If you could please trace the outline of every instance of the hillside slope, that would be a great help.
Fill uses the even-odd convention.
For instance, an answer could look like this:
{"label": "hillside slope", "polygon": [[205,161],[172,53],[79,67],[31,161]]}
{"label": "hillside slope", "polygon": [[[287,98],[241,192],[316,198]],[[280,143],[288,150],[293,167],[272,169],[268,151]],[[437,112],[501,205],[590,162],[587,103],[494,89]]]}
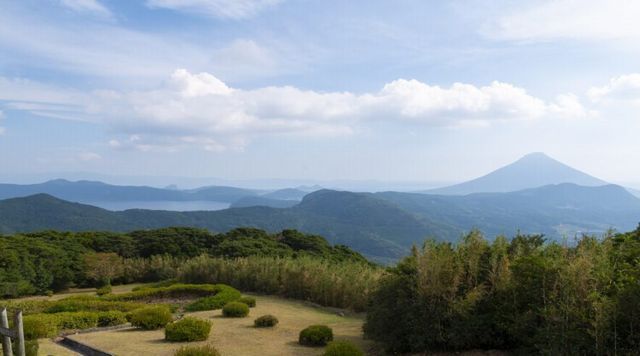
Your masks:
{"label": "hillside slope", "polygon": [[294,229],[326,237],[332,243],[344,244],[366,255],[380,260],[393,259],[403,255],[414,244],[421,244],[424,239],[430,237],[454,242],[465,232],[477,227],[491,238],[499,234],[511,236],[518,231],[525,233],[542,233],[553,239],[573,236],[580,233],[602,233],[613,227],[621,231],[634,229],[640,219],[640,200],[621,187],[613,185],[588,187],[571,184],[560,184],[508,193],[488,193],[453,196],[390,192],[372,194],[322,190],[307,195],[300,204],[287,208],[275,208],[258,206],[211,211],[177,212],[137,209],[115,212],[76,203],[71,203],[46,195],[38,195],[0,201],[0,234],[48,229],[77,231],[84,230],[101,230],[124,231],[175,226],[187,226],[205,228],[214,232],[225,232],[238,227],[255,227],[274,232],[286,229]]}

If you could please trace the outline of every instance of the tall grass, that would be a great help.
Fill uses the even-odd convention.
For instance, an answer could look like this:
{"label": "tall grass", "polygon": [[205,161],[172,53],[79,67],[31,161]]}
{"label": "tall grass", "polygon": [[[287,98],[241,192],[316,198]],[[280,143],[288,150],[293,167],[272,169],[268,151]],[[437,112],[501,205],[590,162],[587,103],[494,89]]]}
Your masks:
{"label": "tall grass", "polygon": [[186,261],[178,270],[177,279],[186,283],[221,283],[230,285],[243,291],[251,291],[310,301],[325,306],[344,308],[360,311],[365,310],[369,295],[376,286],[379,279],[385,271],[381,268],[355,262],[333,262],[311,257],[288,258],[255,256],[230,259],[211,257],[203,255]]}

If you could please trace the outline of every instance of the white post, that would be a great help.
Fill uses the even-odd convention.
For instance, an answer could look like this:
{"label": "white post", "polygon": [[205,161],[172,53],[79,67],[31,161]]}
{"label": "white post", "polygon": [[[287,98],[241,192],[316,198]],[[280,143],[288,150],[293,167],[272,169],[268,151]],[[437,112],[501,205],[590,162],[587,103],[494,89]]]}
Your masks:
{"label": "white post", "polygon": [[18,310],[14,316],[14,326],[17,332],[18,344],[17,356],[26,356],[25,349],[25,344],[23,324],[22,314],[22,310]]}
{"label": "white post", "polygon": [[[2,338],[2,344],[3,352],[4,356],[13,356],[11,342],[11,338],[7,335],[3,335]],[[0,326],[6,329],[10,328],[9,327],[7,309],[5,308],[4,307],[0,313]]]}

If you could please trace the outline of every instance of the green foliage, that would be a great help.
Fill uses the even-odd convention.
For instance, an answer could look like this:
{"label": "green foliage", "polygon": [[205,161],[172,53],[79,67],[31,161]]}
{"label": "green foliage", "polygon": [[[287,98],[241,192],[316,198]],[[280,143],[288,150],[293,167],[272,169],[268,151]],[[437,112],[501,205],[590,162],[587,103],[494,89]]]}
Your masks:
{"label": "green foliage", "polygon": [[249,313],[249,306],[243,303],[239,302],[232,302],[225,304],[222,311],[224,317],[246,317]]}
{"label": "green foliage", "polygon": [[252,297],[244,296],[238,300],[238,301],[247,305],[251,308],[255,307],[256,305],[256,299]]}
{"label": "green foliage", "polygon": [[120,311],[107,311],[98,313],[98,317],[97,326],[102,327],[114,326],[119,325],[125,324],[127,321],[125,313]]}
{"label": "green foliage", "polygon": [[32,315],[27,315],[23,317],[23,326],[25,339],[30,340],[53,337],[57,335],[59,331],[57,318],[55,316],[46,314],[36,314]]}
{"label": "green foliage", "polygon": [[210,296],[201,298],[190,304],[185,307],[185,311],[192,311],[213,310],[222,308],[226,304],[233,301],[238,300],[241,296],[240,292],[234,288],[223,284],[215,285],[215,295]]}
{"label": "green foliage", "polygon": [[28,356],[38,356],[39,346],[38,341],[36,340],[25,340],[25,355]]}
{"label": "green foliage", "polygon": [[542,236],[518,236],[510,242],[500,236],[489,245],[477,231],[467,234],[458,245],[429,241],[420,249],[416,249],[385,276],[372,296],[364,329],[366,336],[387,345],[391,353],[417,353],[436,350],[509,349],[528,354],[608,354],[612,348],[623,354],[637,354],[640,350],[637,326],[640,322],[640,287],[640,229],[631,233],[606,236],[602,239],[584,236],[570,246],[544,242]]}
{"label": "green foliage", "polygon": [[341,341],[335,341],[329,342],[324,352],[323,356],[364,356],[364,353],[359,347],[348,341],[339,340]]}
{"label": "green foliage", "polygon": [[102,287],[101,287],[96,290],[96,295],[101,296],[109,294],[112,292],[112,288],[111,285],[106,285]]}
{"label": "green foliage", "polygon": [[65,232],[47,231],[6,236],[0,236],[0,298],[13,298],[25,295],[52,293],[74,286],[87,286],[99,284],[145,282],[153,282],[175,278],[179,267],[186,259],[205,254],[230,257],[244,257],[252,255],[293,257],[312,255],[335,261],[354,261],[368,263],[360,254],[342,246],[332,246],[319,236],[302,234],[294,230],[286,230],[278,234],[269,234],[262,230],[247,228],[232,230],[224,234],[212,234],[205,230],[193,228],[161,228],[163,229],[135,231],[126,234],[105,232]]}
{"label": "green foliage", "polygon": [[98,324],[98,314],[94,312],[88,312],[85,311],[81,312],[66,312],[51,314],[50,315],[56,319],[58,324],[58,327],[63,330],[79,330],[96,327]]}
{"label": "green foliage", "polygon": [[69,297],[55,302],[46,302],[36,308],[35,304],[31,309],[37,310],[28,313],[38,312],[41,310],[47,313],[74,312],[81,311],[117,311],[128,312],[145,306],[145,304],[125,301],[114,301],[92,296],[77,296],[73,297]]}
{"label": "green foliage", "polygon": [[190,283],[225,283],[241,290],[278,295],[295,299],[308,300],[322,305],[364,311],[369,295],[385,271],[381,268],[357,262],[336,262],[308,256],[294,259],[290,258],[255,256],[243,258],[229,259],[199,256],[184,263],[178,274],[178,280]]}
{"label": "green foliage", "polygon": [[153,307],[147,307],[133,311],[130,315],[129,320],[133,326],[146,330],[152,330],[162,328],[173,320],[169,307],[161,306],[155,306]]}
{"label": "green foliage", "polygon": [[[143,288],[127,293],[110,295],[103,297],[103,299],[113,301],[123,301],[148,300],[170,298],[208,297],[217,295],[222,291],[236,291],[232,288],[224,285],[202,284],[173,284],[166,287],[151,287]],[[239,293],[236,299],[240,297]]]}
{"label": "green foliage", "polygon": [[168,341],[178,342],[195,341],[202,341],[207,339],[211,330],[211,322],[206,320],[190,317],[182,318],[184,319],[167,324],[165,328],[165,339]]}
{"label": "green foliage", "polygon": [[329,342],[333,340],[333,334],[332,329],[325,325],[312,325],[302,330],[299,335],[299,342],[301,345],[312,346],[325,346]]}
{"label": "green foliage", "polygon": [[174,356],[220,356],[220,353],[211,345],[205,345],[203,346],[184,346],[177,350]]}
{"label": "green foliage", "polygon": [[254,320],[254,323],[255,327],[260,327],[258,328],[267,327],[273,327],[277,325],[279,321],[278,320],[275,316],[271,315],[263,315]]}

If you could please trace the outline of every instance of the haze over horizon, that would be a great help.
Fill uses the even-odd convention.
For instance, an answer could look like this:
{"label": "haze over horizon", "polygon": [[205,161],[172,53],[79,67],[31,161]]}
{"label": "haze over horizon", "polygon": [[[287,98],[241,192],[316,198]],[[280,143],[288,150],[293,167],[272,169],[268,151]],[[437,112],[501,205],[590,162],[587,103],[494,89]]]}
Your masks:
{"label": "haze over horizon", "polygon": [[233,183],[264,180],[300,182],[355,181],[408,183],[422,182],[433,187],[473,179],[513,162],[531,152],[543,152],[565,164],[603,180],[633,187],[640,187],[640,151],[638,109],[640,101],[640,32],[634,22],[640,15],[640,4],[623,1],[496,1],[488,5],[477,0],[443,2],[401,1],[393,4],[383,1],[363,2],[274,0],[129,1],[71,0],[31,1],[3,2],[0,23],[0,180],[63,178],[65,174],[123,177],[185,177],[195,182],[210,177]]}

